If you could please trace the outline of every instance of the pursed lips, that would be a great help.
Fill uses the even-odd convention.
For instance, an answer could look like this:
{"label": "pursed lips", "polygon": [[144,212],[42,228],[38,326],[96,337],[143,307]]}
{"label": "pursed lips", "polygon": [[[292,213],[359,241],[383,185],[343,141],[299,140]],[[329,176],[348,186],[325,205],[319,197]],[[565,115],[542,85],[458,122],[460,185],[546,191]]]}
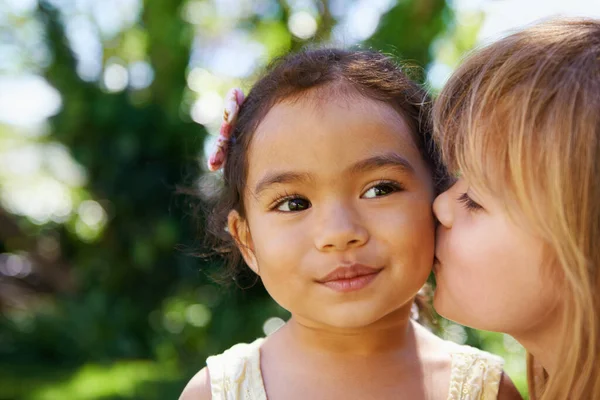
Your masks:
{"label": "pursed lips", "polygon": [[329,288],[339,292],[346,292],[359,290],[367,286],[372,281],[373,281],[383,268],[372,267],[361,264],[351,264],[353,265],[339,267],[335,269],[322,278],[317,280],[317,282]]}

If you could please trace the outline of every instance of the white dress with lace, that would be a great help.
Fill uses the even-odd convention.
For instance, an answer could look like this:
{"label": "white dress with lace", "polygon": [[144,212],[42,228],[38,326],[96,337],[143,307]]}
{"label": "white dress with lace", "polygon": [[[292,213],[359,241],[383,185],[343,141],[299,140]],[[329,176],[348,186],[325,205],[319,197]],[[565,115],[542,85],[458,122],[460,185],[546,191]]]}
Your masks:
{"label": "white dress with lace", "polygon": [[[212,400],[267,400],[260,368],[260,346],[265,339],[261,338],[249,344],[237,344],[219,355],[212,356],[207,359],[207,364],[210,375]],[[469,346],[456,346],[457,350],[452,353],[451,377],[448,396],[448,400],[492,400],[497,398],[503,367],[503,360],[499,357]]]}

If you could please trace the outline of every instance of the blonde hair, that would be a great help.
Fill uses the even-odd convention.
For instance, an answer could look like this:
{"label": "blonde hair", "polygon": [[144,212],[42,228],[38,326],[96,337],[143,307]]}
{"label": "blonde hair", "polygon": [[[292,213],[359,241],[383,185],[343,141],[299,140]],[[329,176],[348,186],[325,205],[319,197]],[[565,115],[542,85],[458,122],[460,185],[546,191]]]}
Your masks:
{"label": "blonde hair", "polygon": [[527,220],[547,245],[552,261],[551,272],[564,294],[562,312],[561,346],[555,350],[561,367],[550,376],[534,373],[535,360],[529,362],[529,383],[531,399],[600,399],[600,165],[600,21],[589,19],[556,19],[541,23],[509,36],[473,53],[454,73],[434,104],[434,136],[441,148],[444,161],[452,172],[462,172],[474,185],[489,191],[504,201],[512,215]]}

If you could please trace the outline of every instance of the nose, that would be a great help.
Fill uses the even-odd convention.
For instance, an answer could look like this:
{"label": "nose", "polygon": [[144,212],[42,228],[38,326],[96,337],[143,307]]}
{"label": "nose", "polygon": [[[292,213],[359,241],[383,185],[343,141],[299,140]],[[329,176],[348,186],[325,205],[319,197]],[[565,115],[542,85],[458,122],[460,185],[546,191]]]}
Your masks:
{"label": "nose", "polygon": [[441,224],[442,225],[447,228],[451,228],[452,226],[454,214],[453,216],[453,212],[451,199],[450,192],[451,188],[436,197],[433,204],[433,210],[436,217]]}
{"label": "nose", "polygon": [[339,206],[329,208],[323,211],[320,223],[316,226],[315,245],[319,251],[342,251],[351,248],[359,247],[367,243],[369,239],[369,234],[360,217],[353,210]]}

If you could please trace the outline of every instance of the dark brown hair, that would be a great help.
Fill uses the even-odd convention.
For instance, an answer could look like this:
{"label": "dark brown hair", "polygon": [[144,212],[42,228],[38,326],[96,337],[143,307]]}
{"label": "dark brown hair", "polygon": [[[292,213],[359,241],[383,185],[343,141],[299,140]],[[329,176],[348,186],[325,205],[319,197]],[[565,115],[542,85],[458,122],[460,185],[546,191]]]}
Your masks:
{"label": "dark brown hair", "polygon": [[254,133],[259,124],[273,106],[287,99],[300,97],[308,91],[317,88],[327,91],[332,90],[337,95],[359,95],[389,104],[397,110],[413,130],[414,141],[431,171],[437,188],[444,179],[445,175],[433,143],[430,116],[431,101],[425,89],[411,80],[391,58],[375,51],[351,51],[336,49],[318,49],[288,55],[274,61],[268,68],[266,73],[253,87],[241,107],[234,128],[223,172],[223,185],[208,219],[208,233],[213,235],[210,244],[217,252],[227,256],[229,263],[228,272],[235,278],[243,269],[241,255],[234,240],[225,229],[229,212],[236,209],[243,218],[245,214],[244,197],[248,167],[247,154]]}

